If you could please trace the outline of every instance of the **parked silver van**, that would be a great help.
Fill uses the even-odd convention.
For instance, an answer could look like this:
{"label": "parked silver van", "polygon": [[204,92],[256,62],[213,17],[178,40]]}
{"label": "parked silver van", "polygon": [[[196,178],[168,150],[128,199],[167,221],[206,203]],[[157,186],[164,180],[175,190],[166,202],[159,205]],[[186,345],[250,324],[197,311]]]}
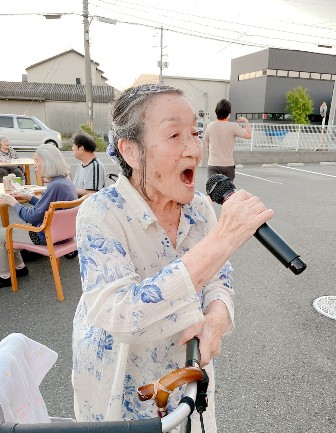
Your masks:
{"label": "parked silver van", "polygon": [[51,143],[61,149],[63,146],[62,138],[60,133],[49,128],[36,117],[23,115],[11,114],[0,114],[0,136],[4,136],[8,137],[10,145],[11,146],[16,149],[30,149],[35,148],[41,144],[46,143]]}

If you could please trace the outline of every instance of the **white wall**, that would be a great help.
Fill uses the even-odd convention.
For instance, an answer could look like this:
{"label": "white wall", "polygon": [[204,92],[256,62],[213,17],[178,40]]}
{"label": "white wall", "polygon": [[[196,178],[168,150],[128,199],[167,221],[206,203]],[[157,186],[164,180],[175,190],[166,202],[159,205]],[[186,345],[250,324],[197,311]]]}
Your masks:
{"label": "white wall", "polygon": [[[85,64],[84,57],[77,53],[72,51],[64,54],[30,68],[27,71],[27,82],[49,83],[70,84],[76,84],[76,78],[80,78],[80,84],[85,85]],[[95,62],[91,62],[92,85],[106,85],[106,80],[102,78],[101,72],[97,71]]]}
{"label": "white wall", "polygon": [[[210,119],[209,121],[213,121],[216,119],[215,110],[217,103],[220,99],[229,99],[229,86],[230,84],[228,80],[217,80],[169,76],[163,76],[163,84],[182,89],[197,114],[202,110],[209,113]],[[132,86],[137,86],[145,84],[159,83],[159,75],[142,74],[133,84]]]}
{"label": "white wall", "polygon": [[[10,113],[31,115],[38,118],[50,128],[59,132],[64,136],[70,136],[78,129],[81,124],[86,124],[86,102],[80,102],[54,101],[37,102],[0,100],[0,113],[3,113],[12,114]],[[108,116],[110,107],[110,103],[101,103],[93,105],[94,113],[94,131],[99,134],[108,132],[109,128],[108,121]]]}

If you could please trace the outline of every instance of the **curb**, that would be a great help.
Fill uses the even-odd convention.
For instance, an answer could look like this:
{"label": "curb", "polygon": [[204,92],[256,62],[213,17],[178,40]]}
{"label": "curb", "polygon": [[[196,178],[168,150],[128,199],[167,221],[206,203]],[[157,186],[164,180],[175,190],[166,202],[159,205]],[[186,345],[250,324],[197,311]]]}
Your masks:
{"label": "curb", "polygon": [[336,150],[314,152],[316,151],[252,151],[234,150],[234,160],[236,165],[263,164],[281,164],[298,163],[302,164],[309,163],[336,163]]}

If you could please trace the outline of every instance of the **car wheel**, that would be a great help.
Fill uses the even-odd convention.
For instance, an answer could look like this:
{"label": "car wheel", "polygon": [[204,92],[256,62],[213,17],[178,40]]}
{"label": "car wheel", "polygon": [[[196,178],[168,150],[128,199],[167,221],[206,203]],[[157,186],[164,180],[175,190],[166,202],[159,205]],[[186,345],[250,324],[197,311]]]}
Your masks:
{"label": "car wheel", "polygon": [[49,140],[44,143],[46,144],[51,144],[58,148],[58,146],[56,142],[52,140]]}

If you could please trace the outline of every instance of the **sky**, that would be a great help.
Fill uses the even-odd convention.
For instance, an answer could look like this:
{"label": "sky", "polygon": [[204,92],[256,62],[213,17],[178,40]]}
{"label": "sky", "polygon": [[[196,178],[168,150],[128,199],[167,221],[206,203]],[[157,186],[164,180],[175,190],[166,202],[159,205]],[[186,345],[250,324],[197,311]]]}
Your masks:
{"label": "sky", "polygon": [[[163,59],[169,66],[163,70],[163,75],[230,80],[231,59],[271,47],[293,49],[331,54],[336,54],[336,0],[241,0],[237,2],[221,0],[172,0],[165,2],[158,0],[89,0],[90,30],[90,58],[98,63],[109,84],[120,90],[130,86],[142,74],[159,74],[158,62],[162,51]],[[0,15],[0,30],[2,58],[0,81],[21,81],[26,67],[73,48],[84,55],[83,0],[16,0],[1,2]],[[62,13],[62,19],[46,20],[42,14]],[[99,21],[98,16],[117,20],[115,25]],[[318,44],[326,45],[331,48],[321,48]]]}

